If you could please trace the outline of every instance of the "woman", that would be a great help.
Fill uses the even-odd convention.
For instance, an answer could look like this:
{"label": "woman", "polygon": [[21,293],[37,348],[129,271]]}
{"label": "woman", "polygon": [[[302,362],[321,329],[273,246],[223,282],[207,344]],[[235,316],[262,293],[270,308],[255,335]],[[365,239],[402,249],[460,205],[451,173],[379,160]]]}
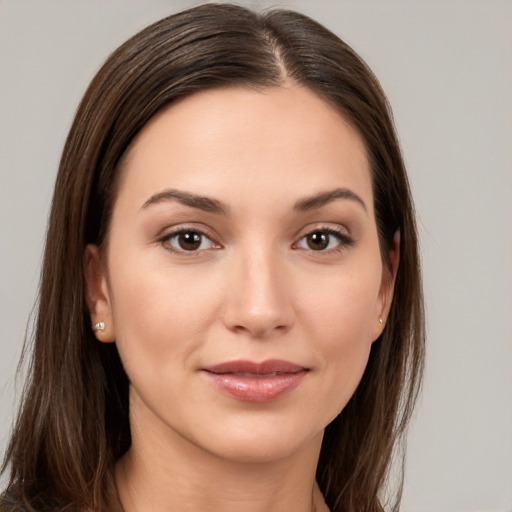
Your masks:
{"label": "woman", "polygon": [[[107,61],[92,82],[78,110],[63,153],[50,217],[30,380],[6,456],[4,470],[10,465],[10,479],[1,510],[181,510],[314,511],[383,510],[382,490],[395,445],[404,432],[418,391],[423,363],[423,315],[415,223],[406,174],[384,94],[370,70],[350,48],[316,22],[293,12],[275,11],[259,15],[240,7],[224,4],[197,7],[157,22],[126,42]],[[392,506],[398,509],[400,489]]]}

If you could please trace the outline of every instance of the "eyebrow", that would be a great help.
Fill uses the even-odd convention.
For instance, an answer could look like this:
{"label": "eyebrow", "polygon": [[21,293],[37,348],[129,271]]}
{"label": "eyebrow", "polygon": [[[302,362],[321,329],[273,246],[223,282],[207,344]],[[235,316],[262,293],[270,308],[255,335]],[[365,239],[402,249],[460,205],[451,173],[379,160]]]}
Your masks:
{"label": "eyebrow", "polygon": [[[174,189],[168,189],[153,195],[143,204],[142,209],[161,202],[174,200],[186,206],[199,209],[209,213],[223,215],[227,215],[229,210],[228,206],[216,199]],[[354,201],[360,204],[367,213],[367,208],[364,202],[359,196],[349,189],[345,188],[337,188],[330,191],[322,192],[313,196],[302,199],[295,203],[294,209],[301,212],[319,208],[337,199],[345,199]]]}
{"label": "eyebrow", "polygon": [[300,211],[306,211],[319,208],[337,199],[345,199],[357,202],[362,206],[365,212],[368,211],[365,203],[358,195],[351,190],[346,188],[337,188],[330,191],[322,192],[311,197],[305,198],[300,200],[295,204],[294,209]]}
{"label": "eyebrow", "polygon": [[223,215],[227,215],[228,207],[218,200],[195,194],[174,189],[167,189],[152,196],[143,204],[142,209],[144,209],[154,204],[174,200],[186,206],[202,210],[206,212]]}

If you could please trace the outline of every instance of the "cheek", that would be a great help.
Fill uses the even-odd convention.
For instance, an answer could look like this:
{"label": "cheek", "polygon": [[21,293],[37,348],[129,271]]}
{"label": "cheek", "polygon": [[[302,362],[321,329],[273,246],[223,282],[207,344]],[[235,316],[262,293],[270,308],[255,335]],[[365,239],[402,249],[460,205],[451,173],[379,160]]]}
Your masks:
{"label": "cheek", "polygon": [[380,261],[373,265],[358,265],[353,269],[341,269],[333,271],[320,282],[314,283],[314,278],[308,287],[306,284],[302,297],[302,314],[310,317],[309,326],[319,329],[324,333],[326,341],[331,340],[328,344],[334,350],[341,345],[355,347],[371,343],[379,304],[379,295],[381,276]]}
{"label": "cheek", "polygon": [[322,383],[324,400],[322,404],[326,424],[336,417],[352,396],[365,370],[372,344],[379,301],[380,271],[371,270],[362,272],[344,272],[334,273],[329,280],[325,280],[321,288],[314,288],[315,292],[303,296],[302,322],[308,332],[307,336],[315,341],[319,371],[324,377]]}
{"label": "cheek", "polygon": [[[218,288],[213,278],[207,279],[191,266],[177,272],[161,262],[141,257],[136,261],[125,259],[112,262],[111,281],[116,284],[111,291],[113,316],[118,347],[127,371],[132,366],[142,367],[145,361],[153,374],[157,368],[165,372],[180,361],[187,363],[187,359],[202,342],[205,324],[217,313],[216,309]],[[135,267],[137,272],[131,271]]]}

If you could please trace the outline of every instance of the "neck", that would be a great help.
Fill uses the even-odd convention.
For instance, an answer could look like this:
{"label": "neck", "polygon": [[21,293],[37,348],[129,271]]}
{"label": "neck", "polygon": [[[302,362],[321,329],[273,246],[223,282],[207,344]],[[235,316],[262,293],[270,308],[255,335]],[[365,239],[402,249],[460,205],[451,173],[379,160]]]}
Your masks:
{"label": "neck", "polygon": [[300,452],[278,460],[260,461],[236,461],[224,459],[204,451],[199,447],[175,434],[172,443],[158,443],[150,436],[141,437],[134,434],[132,441],[132,447],[116,465],[116,479],[120,498],[125,512],[142,512],[156,510],[164,512],[195,512],[207,510],[214,512],[281,512],[288,509],[297,512],[322,512],[328,511],[314,479],[321,442],[321,435],[311,441]]}

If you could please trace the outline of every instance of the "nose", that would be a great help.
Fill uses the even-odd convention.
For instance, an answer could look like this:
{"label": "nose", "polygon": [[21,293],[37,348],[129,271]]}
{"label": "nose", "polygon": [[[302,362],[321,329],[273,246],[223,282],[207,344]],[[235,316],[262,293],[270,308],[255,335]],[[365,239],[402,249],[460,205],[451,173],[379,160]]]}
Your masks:
{"label": "nose", "polygon": [[294,318],[292,299],[288,276],[284,263],[276,253],[270,250],[250,251],[238,254],[229,270],[229,276],[226,281],[226,298],[223,309],[223,322],[229,330],[261,339],[269,338],[289,331],[293,324]]}

